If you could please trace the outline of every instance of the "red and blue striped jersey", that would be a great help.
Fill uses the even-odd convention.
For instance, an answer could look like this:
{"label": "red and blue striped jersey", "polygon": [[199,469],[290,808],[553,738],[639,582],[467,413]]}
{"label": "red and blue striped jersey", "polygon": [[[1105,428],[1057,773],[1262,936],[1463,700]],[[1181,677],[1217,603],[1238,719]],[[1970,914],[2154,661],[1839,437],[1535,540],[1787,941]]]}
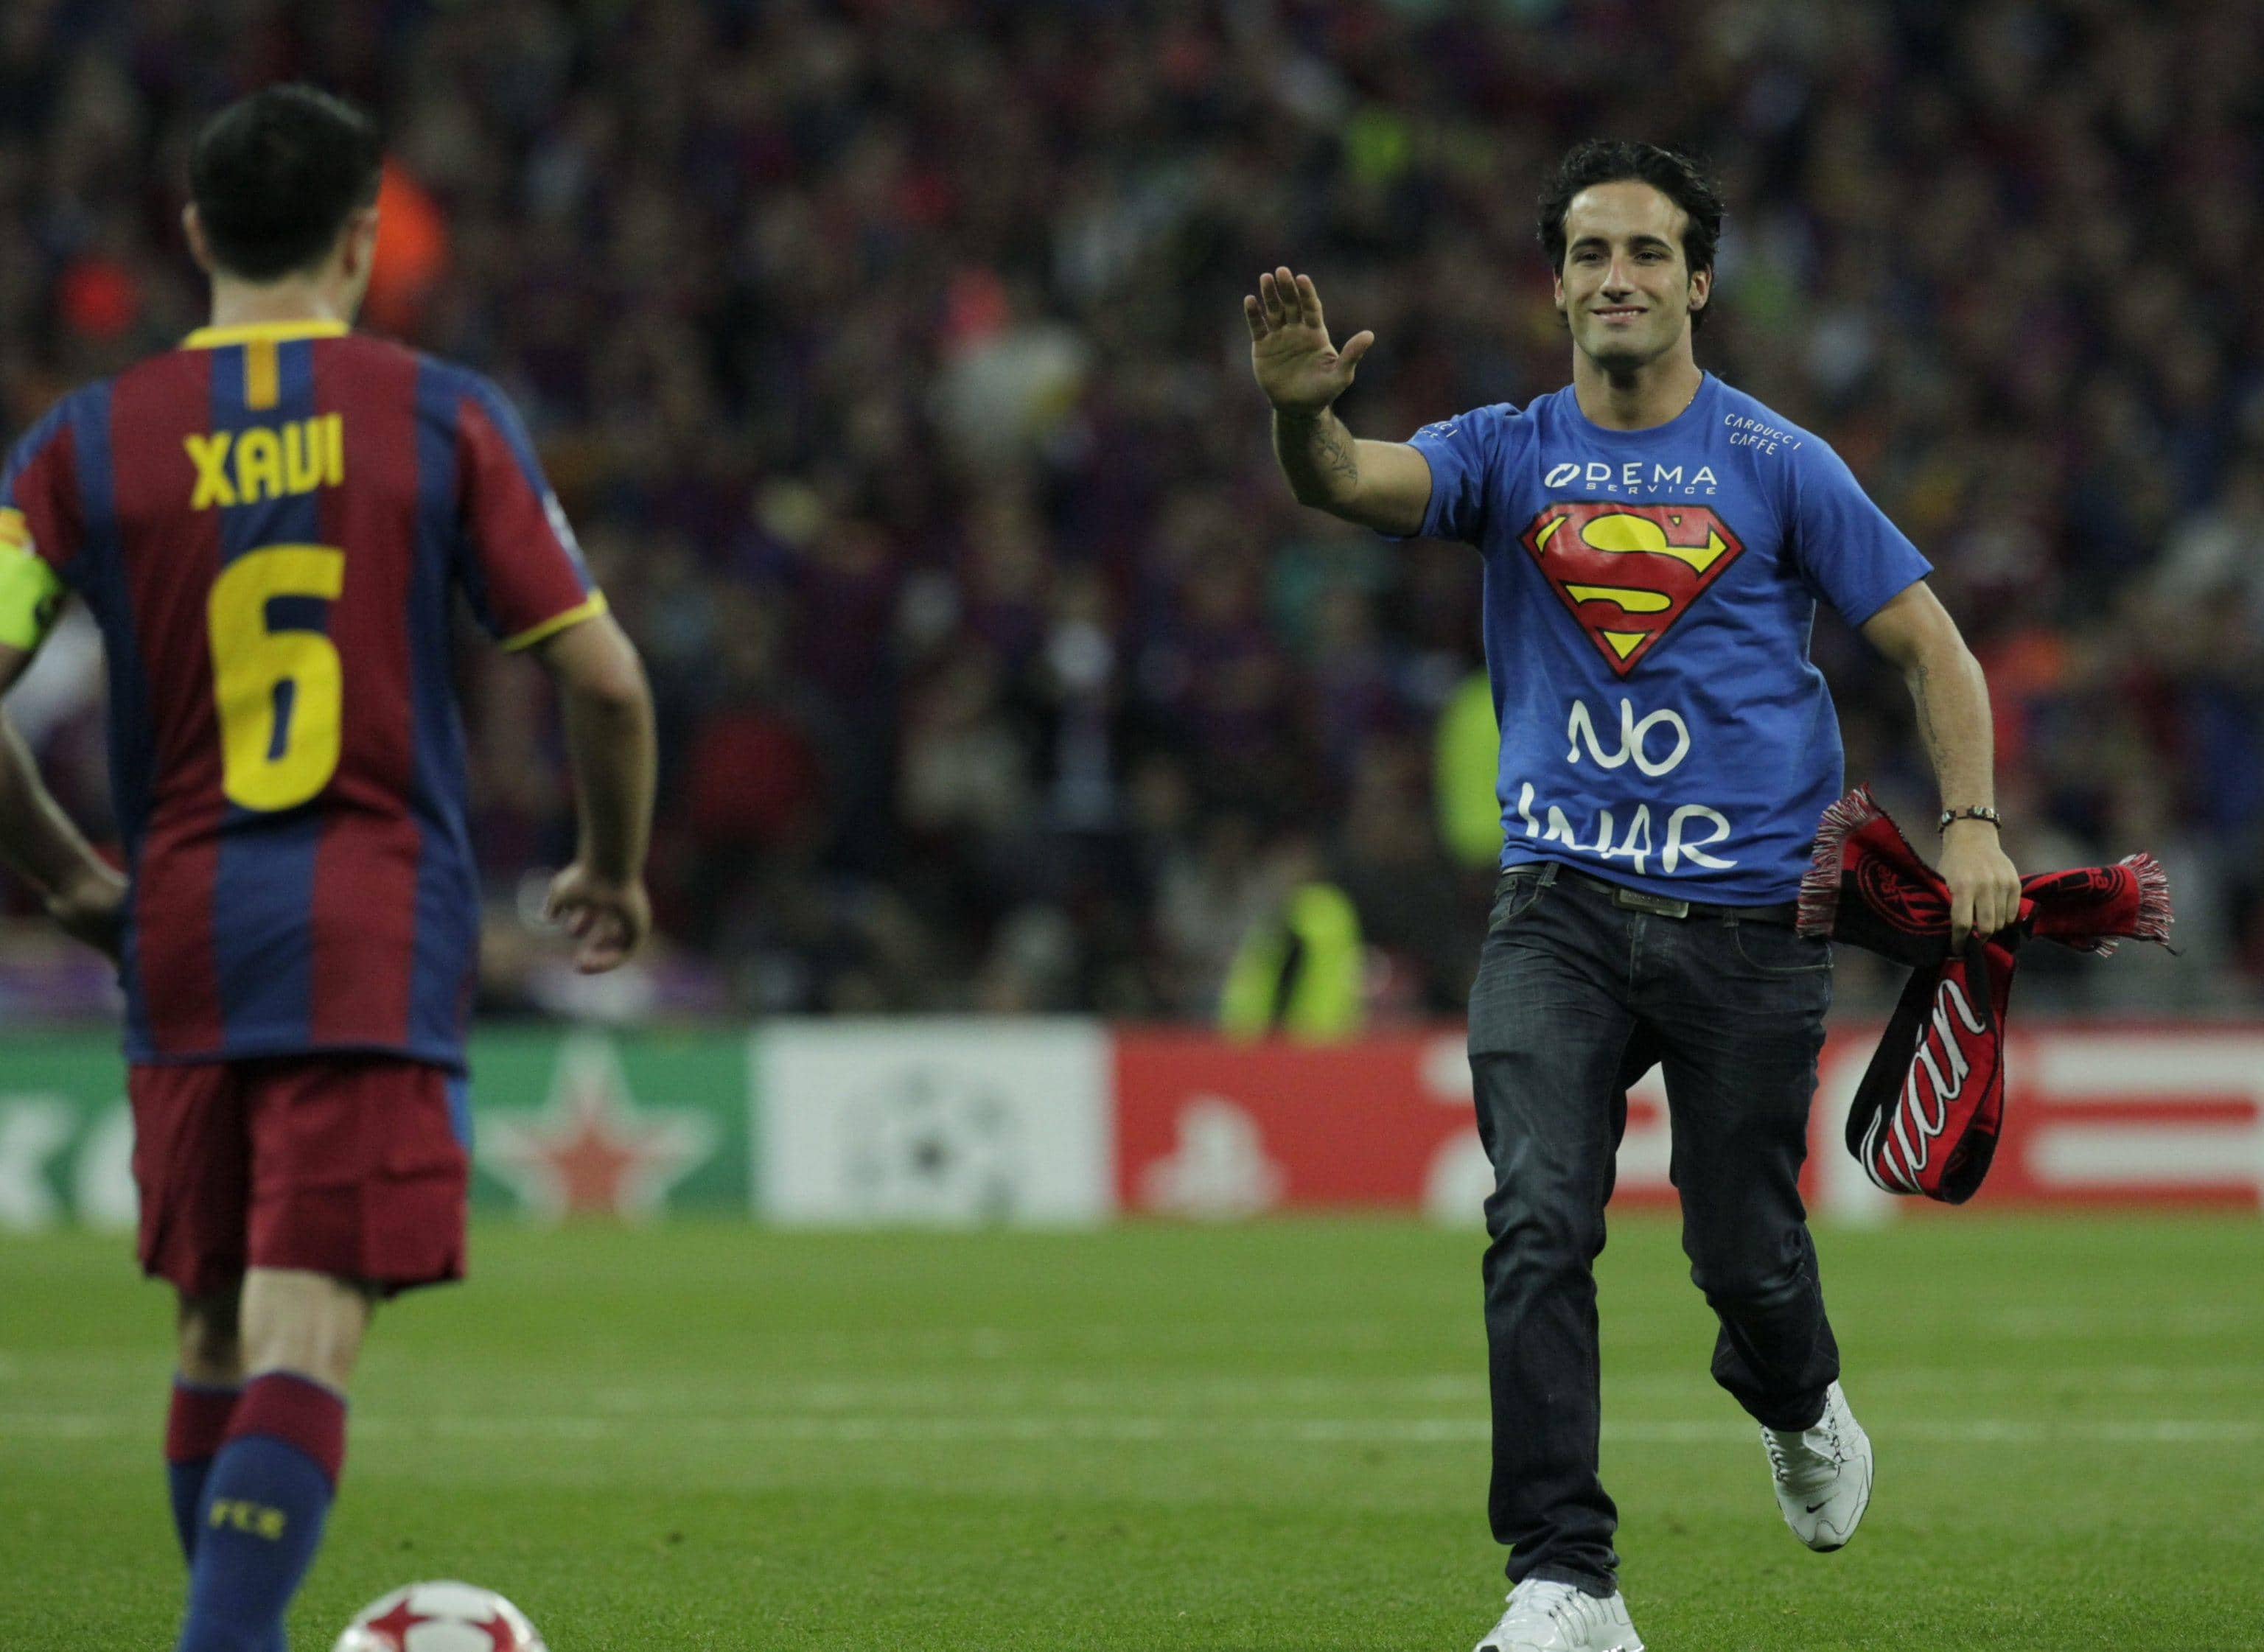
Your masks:
{"label": "red and blue striped jersey", "polygon": [[33,647],[64,591],[86,602],[107,645],[112,783],[132,889],[122,967],[128,1059],[162,1063],[349,1049],[388,1052],[459,1068],[477,963],[479,894],[468,828],[464,744],[451,660],[454,592],[505,648],[524,647],[605,609],[519,421],[497,388],[475,373],[330,322],[206,329],[173,351],[71,395],[18,443],[0,481],[0,641]]}

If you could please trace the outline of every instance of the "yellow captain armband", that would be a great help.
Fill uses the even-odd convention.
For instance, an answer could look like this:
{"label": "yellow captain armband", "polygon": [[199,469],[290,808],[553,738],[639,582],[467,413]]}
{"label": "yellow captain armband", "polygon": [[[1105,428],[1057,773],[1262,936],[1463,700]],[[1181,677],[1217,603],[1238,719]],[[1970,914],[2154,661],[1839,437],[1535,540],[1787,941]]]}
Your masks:
{"label": "yellow captain armband", "polygon": [[35,650],[51,628],[61,607],[66,587],[52,568],[34,551],[22,511],[11,508],[0,509],[0,643],[26,653]]}

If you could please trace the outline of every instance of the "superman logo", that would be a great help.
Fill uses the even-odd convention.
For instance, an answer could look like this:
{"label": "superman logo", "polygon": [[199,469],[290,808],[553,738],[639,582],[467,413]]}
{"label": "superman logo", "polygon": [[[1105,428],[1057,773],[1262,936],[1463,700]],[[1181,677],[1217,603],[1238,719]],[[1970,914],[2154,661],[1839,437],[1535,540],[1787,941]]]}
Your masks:
{"label": "superman logo", "polygon": [[1651,650],[1697,599],[1743,552],[1743,543],[1710,507],[1683,504],[1638,504],[1589,501],[1552,503],[1537,515],[1520,539],[1560,599],[1618,676],[1624,677]]}

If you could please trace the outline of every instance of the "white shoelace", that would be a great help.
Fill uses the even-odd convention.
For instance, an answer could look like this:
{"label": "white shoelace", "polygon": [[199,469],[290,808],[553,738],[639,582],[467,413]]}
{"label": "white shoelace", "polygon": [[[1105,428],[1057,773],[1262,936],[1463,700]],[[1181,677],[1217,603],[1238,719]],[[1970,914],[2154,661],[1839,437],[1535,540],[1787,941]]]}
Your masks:
{"label": "white shoelace", "polygon": [[[1820,1466],[1838,1469],[1850,1460],[1833,1407],[1828,1406],[1817,1425],[1789,1436],[1808,1456],[1818,1459]],[[1780,1482],[1789,1483],[1789,1475],[1794,1472],[1789,1460],[1789,1448],[1785,1445],[1786,1434],[1778,1431],[1764,1429],[1764,1441],[1774,1476]],[[1828,1453],[1819,1453],[1807,1444],[1807,1435],[1819,1429],[1825,1433]]]}
{"label": "white shoelace", "polygon": [[1584,1591],[1572,1585],[1557,1585],[1544,1597],[1538,1589],[1520,1603],[1513,1593],[1509,1610],[1505,1618],[1505,1626],[1516,1627],[1511,1622],[1530,1609],[1539,1607],[1545,1598],[1545,1622],[1552,1628],[1562,1625],[1575,1610],[1579,1601],[1587,1598]]}

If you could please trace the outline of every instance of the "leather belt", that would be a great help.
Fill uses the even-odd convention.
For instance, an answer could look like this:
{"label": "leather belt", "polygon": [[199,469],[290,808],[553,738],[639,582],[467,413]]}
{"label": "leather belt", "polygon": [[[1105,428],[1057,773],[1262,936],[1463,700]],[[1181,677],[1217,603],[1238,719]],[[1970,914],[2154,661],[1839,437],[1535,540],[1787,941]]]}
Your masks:
{"label": "leather belt", "polygon": [[1505,880],[1529,874],[1539,874],[1545,887],[1561,875],[1597,889],[1622,909],[1675,919],[1701,918],[1718,921],[1765,923],[1793,928],[1796,924],[1797,906],[1796,902],[1747,906],[1720,904],[1654,895],[1600,878],[1553,860],[1510,868],[1502,874]]}

